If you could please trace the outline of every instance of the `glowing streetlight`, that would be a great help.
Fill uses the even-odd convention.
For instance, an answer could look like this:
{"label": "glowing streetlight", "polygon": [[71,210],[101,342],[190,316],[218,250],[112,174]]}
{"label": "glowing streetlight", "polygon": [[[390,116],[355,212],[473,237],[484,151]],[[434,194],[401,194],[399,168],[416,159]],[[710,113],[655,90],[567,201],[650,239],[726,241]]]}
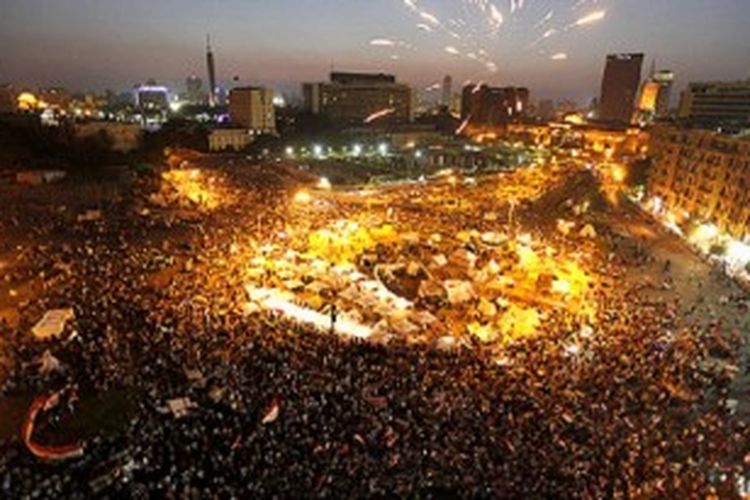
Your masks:
{"label": "glowing streetlight", "polygon": [[295,152],[293,147],[289,146],[287,148],[286,146],[285,152],[287,157],[294,157]]}
{"label": "glowing streetlight", "polygon": [[352,148],[352,156],[357,157],[359,157],[362,153],[362,146],[359,144],[354,144]]}
{"label": "glowing streetlight", "polygon": [[330,190],[332,187],[331,183],[327,177],[321,177],[317,186],[319,190],[320,189],[325,190]]}
{"label": "glowing streetlight", "polygon": [[313,153],[316,158],[318,158],[322,157],[323,153],[323,148],[321,145],[317,145],[317,144],[313,146]]}
{"label": "glowing streetlight", "polygon": [[385,143],[381,143],[378,147],[378,151],[381,156],[387,156],[388,154],[388,145]]}

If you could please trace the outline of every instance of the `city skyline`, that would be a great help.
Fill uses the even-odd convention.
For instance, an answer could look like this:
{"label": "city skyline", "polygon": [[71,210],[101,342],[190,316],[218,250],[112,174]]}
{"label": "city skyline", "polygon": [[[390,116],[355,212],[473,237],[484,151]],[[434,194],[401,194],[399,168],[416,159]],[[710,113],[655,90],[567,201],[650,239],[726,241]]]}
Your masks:
{"label": "city skyline", "polygon": [[4,83],[37,86],[61,85],[78,90],[126,89],[149,78],[182,89],[186,75],[195,74],[205,78],[205,35],[211,33],[219,82],[226,85],[237,75],[242,84],[260,83],[277,87],[280,91],[300,93],[299,82],[322,80],[331,68],[391,72],[423,92],[451,73],[457,89],[465,80],[482,81],[495,85],[521,85],[530,87],[535,98],[573,99],[583,102],[597,95],[606,53],[632,51],[645,52],[647,61],[675,71],[678,90],[692,81],[745,79],[750,75],[750,41],[743,30],[750,21],[750,10],[741,0],[723,0],[709,4],[696,0],[664,1],[656,4],[641,0],[578,0],[498,1],[392,0],[340,2],[333,0],[294,2],[287,0],[267,2],[172,0],[153,5],[138,0],[124,4],[109,1],[73,0],[63,3],[44,0],[20,2],[3,1],[0,42],[11,49],[2,58]]}

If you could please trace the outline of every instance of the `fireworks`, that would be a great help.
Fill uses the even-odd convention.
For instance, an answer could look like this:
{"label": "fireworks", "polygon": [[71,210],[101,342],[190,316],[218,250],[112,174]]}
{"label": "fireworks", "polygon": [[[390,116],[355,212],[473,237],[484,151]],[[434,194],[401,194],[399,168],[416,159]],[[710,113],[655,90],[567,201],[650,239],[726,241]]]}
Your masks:
{"label": "fireworks", "polygon": [[574,24],[576,26],[583,26],[587,25],[592,24],[601,20],[605,17],[607,11],[601,10],[590,13],[590,14],[578,19]]}
{"label": "fireworks", "polygon": [[[443,53],[458,59],[464,59],[480,65],[485,72],[494,73],[499,69],[496,53],[488,52],[487,47],[498,47],[497,39],[501,32],[515,36],[529,36],[531,41],[525,47],[530,50],[552,38],[561,36],[573,30],[594,24],[604,19],[606,15],[606,9],[594,10],[582,16],[577,10],[599,3],[586,0],[579,0],[564,10],[546,8],[542,2],[532,4],[523,0],[509,0],[505,2],[486,0],[461,0],[452,8],[433,0],[401,0],[408,11],[417,18],[416,29],[433,37],[441,38]],[[568,53],[547,49],[534,51],[552,61],[561,61],[569,58]],[[521,23],[529,25],[528,29],[507,31],[506,26]],[[529,16],[538,16],[535,20]]]}
{"label": "fireworks", "polygon": [[369,124],[379,119],[387,116],[392,114],[397,110],[394,108],[387,108],[382,110],[375,112],[368,116],[364,121],[365,124]]}
{"label": "fireworks", "polygon": [[397,43],[392,40],[388,39],[379,38],[377,39],[373,39],[370,41],[370,45],[373,46],[378,46],[391,47],[397,45],[395,44]]}

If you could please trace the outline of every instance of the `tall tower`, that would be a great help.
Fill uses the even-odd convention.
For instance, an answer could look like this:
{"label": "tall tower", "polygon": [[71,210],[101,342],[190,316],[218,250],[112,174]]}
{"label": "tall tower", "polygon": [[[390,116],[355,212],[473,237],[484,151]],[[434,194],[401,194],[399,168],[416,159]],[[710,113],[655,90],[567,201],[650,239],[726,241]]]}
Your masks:
{"label": "tall tower", "polygon": [[602,81],[599,105],[599,118],[603,120],[624,123],[630,123],[632,118],[641,81],[641,73],[644,56],[642,53],[629,53],[625,54],[612,54],[608,56]]}
{"label": "tall tower", "polygon": [[449,108],[451,107],[453,94],[452,87],[452,79],[450,75],[446,75],[443,81],[442,90],[442,100],[441,104]]}
{"label": "tall tower", "polygon": [[212,107],[217,104],[216,93],[216,83],[215,66],[214,57],[210,43],[210,35],[207,35],[207,51],[206,56],[208,75],[209,86],[208,93],[209,105]]}

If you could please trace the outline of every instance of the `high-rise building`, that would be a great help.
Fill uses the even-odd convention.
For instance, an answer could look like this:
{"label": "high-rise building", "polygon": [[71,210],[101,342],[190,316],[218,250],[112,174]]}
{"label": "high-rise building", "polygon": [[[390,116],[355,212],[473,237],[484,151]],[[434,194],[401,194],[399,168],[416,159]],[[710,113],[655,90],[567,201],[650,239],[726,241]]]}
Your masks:
{"label": "high-rise building", "polygon": [[216,81],[215,64],[214,55],[210,43],[210,36],[207,36],[207,50],[206,57],[209,89],[208,90],[208,98],[210,106],[215,106],[217,103],[217,98],[216,94],[217,88]]}
{"label": "high-rise building", "polygon": [[468,85],[464,87],[462,95],[461,117],[469,126],[478,128],[503,126],[525,117],[529,102],[529,89],[520,87],[490,87],[484,84],[478,85]]}
{"label": "high-rise building", "polygon": [[638,112],[641,118],[647,119],[668,116],[670,103],[672,85],[674,80],[674,76],[673,72],[666,70],[660,71],[652,71],[651,75],[643,84],[638,105]]}
{"label": "high-rise building", "polygon": [[627,54],[612,54],[607,56],[607,60],[602,81],[599,108],[599,119],[606,121],[630,123],[634,115],[636,100],[641,80],[641,75],[644,53],[629,53]]}
{"label": "high-rise building", "polygon": [[204,95],[202,87],[202,79],[194,75],[190,75],[186,80],[186,97],[189,102],[193,104],[199,104],[204,102]]}
{"label": "high-rise building", "polygon": [[229,108],[231,121],[235,124],[258,134],[263,133],[272,134],[276,133],[275,113],[273,101],[274,99],[274,93],[272,89],[257,87],[239,87],[231,90],[229,96]]}
{"label": "high-rise building", "polygon": [[679,109],[679,117],[713,126],[737,124],[744,124],[750,121],[750,80],[745,81],[733,82],[692,83],[681,95]]}
{"label": "high-rise building", "polygon": [[452,97],[453,93],[452,88],[452,78],[450,75],[446,75],[443,81],[442,88],[442,96],[441,105],[446,106],[450,108],[452,105]]}
{"label": "high-rise building", "polygon": [[397,83],[395,76],[383,74],[351,73],[333,72],[330,76],[330,83],[303,83],[303,93],[306,110],[314,114],[324,115],[340,125],[366,124],[369,120],[392,123],[403,123],[412,121],[415,105],[413,91],[407,84]]}

